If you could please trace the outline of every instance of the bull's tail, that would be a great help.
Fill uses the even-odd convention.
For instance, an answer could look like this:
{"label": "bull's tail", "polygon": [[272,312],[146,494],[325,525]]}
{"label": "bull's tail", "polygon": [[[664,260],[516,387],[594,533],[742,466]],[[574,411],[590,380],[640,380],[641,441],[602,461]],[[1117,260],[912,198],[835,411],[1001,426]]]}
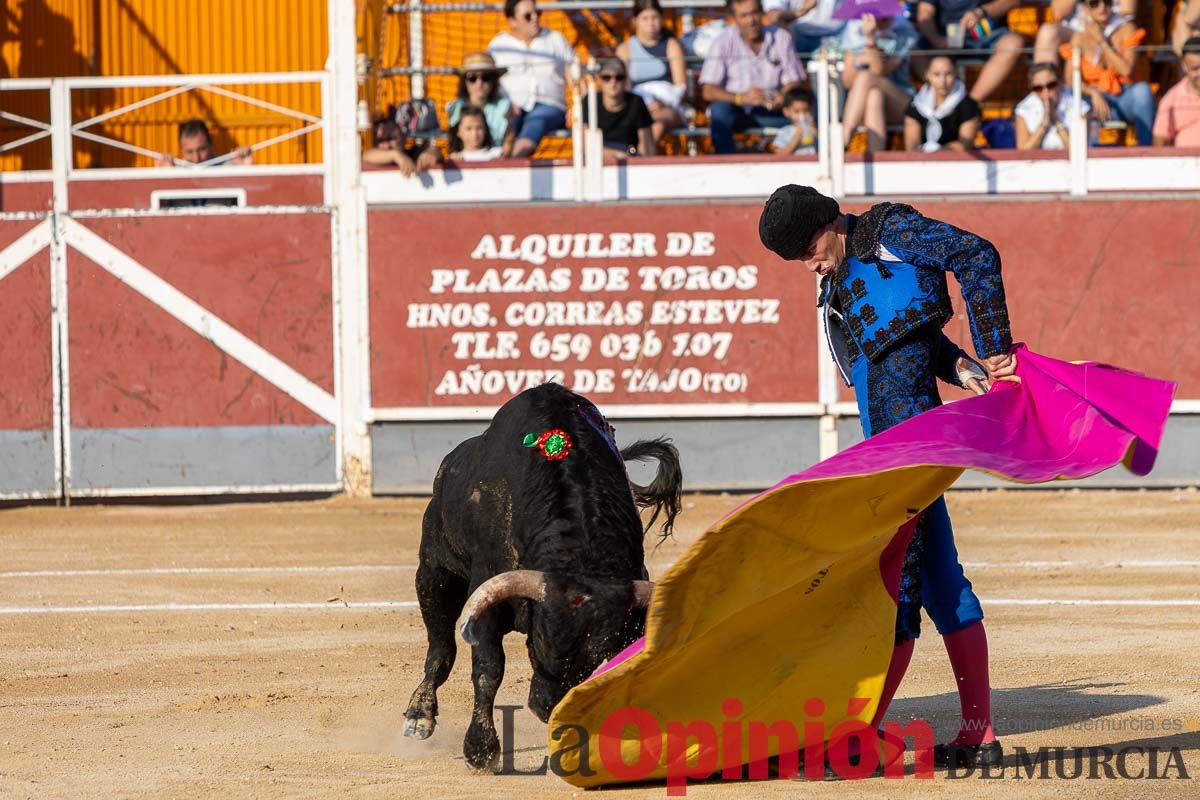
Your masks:
{"label": "bull's tail", "polygon": [[666,512],[660,539],[664,540],[672,535],[674,520],[681,509],[682,475],[678,451],[667,439],[637,440],[620,452],[625,461],[646,461],[651,458],[658,460],[658,468],[655,478],[647,487],[629,481],[638,508],[654,508],[646,527],[647,532],[651,529],[661,513]]}

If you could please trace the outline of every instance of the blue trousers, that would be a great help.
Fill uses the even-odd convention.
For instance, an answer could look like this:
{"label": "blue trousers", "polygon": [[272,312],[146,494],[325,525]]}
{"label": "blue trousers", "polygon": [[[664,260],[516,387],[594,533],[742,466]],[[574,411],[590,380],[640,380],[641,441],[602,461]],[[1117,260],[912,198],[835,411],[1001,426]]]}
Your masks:
{"label": "blue trousers", "polygon": [[[920,635],[920,609],[924,608],[940,634],[945,635],[965,629],[983,619],[981,605],[959,561],[944,497],[940,497],[923,512],[905,555],[900,577],[896,633],[896,645]],[[873,364],[860,353],[853,362],[851,369],[864,436],[869,437],[941,404],[933,368],[947,342],[936,329],[927,328],[918,331],[895,345]]]}
{"label": "blue trousers", "polygon": [[788,119],[778,112],[772,111],[762,107],[750,107],[736,106],[729,102],[717,101],[710,104],[708,110],[711,133],[714,149],[717,154],[730,154],[735,152],[734,133],[752,127],[783,127],[790,123]]}
{"label": "blue trousers", "polygon": [[1119,120],[1133,125],[1139,146],[1149,146],[1152,142],[1152,131],[1156,110],[1153,94],[1148,84],[1143,82],[1125,85],[1120,95],[1112,95],[1102,93]]}
{"label": "blue trousers", "polygon": [[530,111],[523,111],[516,116],[513,122],[516,139],[525,139],[531,141],[535,149],[546,134],[565,127],[566,119],[566,114],[564,110],[547,104],[537,103]]}

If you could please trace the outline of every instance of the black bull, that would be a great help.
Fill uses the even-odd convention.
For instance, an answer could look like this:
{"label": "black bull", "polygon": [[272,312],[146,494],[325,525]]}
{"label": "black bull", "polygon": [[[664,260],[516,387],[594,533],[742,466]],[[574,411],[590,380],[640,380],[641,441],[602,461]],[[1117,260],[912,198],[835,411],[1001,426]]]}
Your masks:
{"label": "black bull", "polygon": [[[493,703],[504,674],[503,635],[514,630],[525,633],[533,670],[528,707],[544,722],[565,693],[643,633],[651,587],[644,566],[643,529],[638,508],[655,508],[647,529],[664,510],[663,537],[668,537],[680,506],[681,478],[677,450],[665,440],[639,441],[619,452],[610,427],[592,403],[558,385],[548,384],[520,393],[499,410],[485,433],[461,443],[442,461],[424,517],[416,589],[429,640],[423,680],[414,693],[406,713],[405,735],[425,739],[434,731],[437,708],[436,689],[447,680],[456,655],[455,622],[465,607],[468,615],[462,634],[472,645],[473,714],[463,744],[467,762],[478,769],[495,766],[500,746],[493,722]],[[567,432],[571,445],[567,455],[553,461],[525,438],[555,429]],[[647,488],[631,484],[623,462],[650,458],[658,459],[657,475]]]}

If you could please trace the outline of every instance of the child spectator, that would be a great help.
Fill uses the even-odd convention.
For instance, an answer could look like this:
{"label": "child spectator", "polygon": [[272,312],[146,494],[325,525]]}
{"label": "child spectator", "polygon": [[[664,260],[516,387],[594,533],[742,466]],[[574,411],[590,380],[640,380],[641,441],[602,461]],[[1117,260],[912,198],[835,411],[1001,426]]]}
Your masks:
{"label": "child spectator", "polygon": [[812,155],[815,151],[817,128],[813,114],[814,105],[812,93],[804,87],[792,87],[784,95],[782,109],[783,115],[789,120],[789,124],[779,130],[772,144],[775,154],[800,155]]}
{"label": "child spectator", "polygon": [[936,152],[941,149],[971,150],[982,121],[979,105],[969,95],[964,84],[958,77],[954,62],[948,56],[937,56],[930,61],[923,86],[915,95],[906,112],[904,137],[906,151]]}
{"label": "child spectator", "polygon": [[1200,147],[1200,37],[1192,37],[1183,44],[1181,63],[1184,77],[1164,95],[1158,109],[1153,132],[1154,144],[1162,146],[1191,147]]}
{"label": "child spectator", "polygon": [[459,110],[458,120],[451,129],[449,135],[449,148],[452,160],[472,162],[493,160],[502,157],[502,149],[494,144],[484,109],[468,104]]}

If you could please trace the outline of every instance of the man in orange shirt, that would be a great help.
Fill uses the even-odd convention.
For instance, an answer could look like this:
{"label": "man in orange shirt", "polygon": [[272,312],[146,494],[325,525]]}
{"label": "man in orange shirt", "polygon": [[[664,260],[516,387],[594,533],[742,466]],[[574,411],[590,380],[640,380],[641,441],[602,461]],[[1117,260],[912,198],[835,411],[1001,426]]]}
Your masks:
{"label": "man in orange shirt", "polygon": [[1154,144],[1158,146],[1200,147],[1200,37],[1191,37],[1183,44],[1181,62],[1184,77],[1164,95],[1159,106],[1153,130]]}

